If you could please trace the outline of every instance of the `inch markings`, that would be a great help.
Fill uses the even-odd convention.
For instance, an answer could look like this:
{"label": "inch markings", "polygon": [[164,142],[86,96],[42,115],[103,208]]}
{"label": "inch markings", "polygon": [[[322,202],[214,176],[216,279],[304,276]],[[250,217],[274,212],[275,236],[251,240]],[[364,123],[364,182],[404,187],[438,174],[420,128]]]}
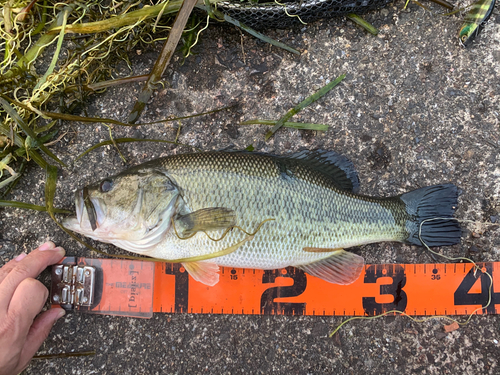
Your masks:
{"label": "inch markings", "polygon": [[[474,272],[471,264],[450,265],[444,264],[387,264],[383,265],[367,265],[360,278],[353,284],[344,286],[334,285],[306,274],[302,271],[291,267],[279,270],[263,271],[257,270],[227,269],[221,270],[221,278],[218,284],[213,287],[208,287],[189,279],[189,286],[184,282],[182,289],[176,286],[175,290],[185,296],[189,293],[189,311],[202,314],[200,306],[211,306],[211,312],[216,314],[243,311],[247,314],[278,315],[318,315],[373,316],[392,310],[399,310],[411,315],[441,315],[451,311],[458,315],[467,314],[485,305],[488,301],[490,278],[483,272]],[[500,263],[487,263],[479,265],[493,277],[492,300],[487,309],[480,310],[476,313],[497,314],[500,303],[500,293],[495,291],[496,276],[500,276]],[[178,268],[177,272],[185,274],[185,270]],[[153,311],[159,311],[159,306],[155,306]],[[162,292],[155,289],[155,295]]]}

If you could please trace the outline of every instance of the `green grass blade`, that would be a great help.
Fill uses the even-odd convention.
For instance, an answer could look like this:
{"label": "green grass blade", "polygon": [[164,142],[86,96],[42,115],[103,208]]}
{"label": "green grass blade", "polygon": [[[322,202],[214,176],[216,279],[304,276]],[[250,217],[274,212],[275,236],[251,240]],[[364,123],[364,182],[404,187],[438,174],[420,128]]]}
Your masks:
{"label": "green grass blade", "polygon": [[47,77],[52,73],[54,69],[60,54],[61,49],[64,38],[65,29],[68,17],[71,10],[70,9],[66,9],[62,11],[62,25],[57,44],[56,49],[52,57],[52,60],[47,70],[44,75],[40,78],[35,86],[35,90],[39,89],[46,81]]}
{"label": "green grass blade", "polygon": [[[13,140],[15,145],[19,147],[15,152],[19,155],[23,153],[17,151],[21,151],[25,152],[25,140],[20,136],[16,133],[14,133],[14,138]],[[47,165],[47,162],[34,150],[30,150],[30,156],[41,168],[45,169]],[[9,127],[4,123],[0,123],[0,133],[1,133],[10,138],[11,135]]]}
{"label": "green grass blade", "polygon": [[4,94],[0,99],[0,104],[8,114],[18,125],[22,129],[25,134],[29,136],[36,141],[38,147],[46,154],[54,160],[63,166],[68,167],[64,163],[57,158],[49,149],[39,142],[36,135],[33,130],[29,127],[19,115],[15,109],[4,99]]}
{"label": "green grass blade", "polygon": [[454,5],[445,0],[431,0],[431,1],[444,7],[448,9],[452,10],[454,9]]}
{"label": "green grass blade", "polygon": [[[113,29],[117,29],[125,26],[132,25],[143,19],[145,20],[158,16],[163,9],[163,14],[176,13],[182,5],[182,0],[171,0],[167,6],[163,3],[152,6],[144,7],[141,9],[99,21],[79,24],[68,25],[66,28],[66,33],[92,34],[104,32]],[[49,30],[49,33],[56,33],[60,31],[61,27],[55,27]]]}
{"label": "green grass blade", "polygon": [[155,63],[148,79],[144,85],[142,90],[137,99],[129,116],[128,121],[130,123],[135,123],[139,118],[156,87],[156,85],[160,80],[173,55],[181,37],[188,20],[196,4],[197,0],[184,0],[168,36],[163,46],[162,50]]}
{"label": "green grass blade", "polygon": [[266,134],[265,139],[267,140],[287,121],[292,117],[303,109],[316,101],[326,94],[332,89],[336,86],[345,78],[345,73],[333,81],[324,86],[318,91],[314,94],[306,98],[306,99],[290,110],[280,119],[277,122],[273,128]]}
{"label": "green grass blade", "polygon": [[1,123],[0,124],[0,133],[4,135],[13,141],[15,145],[19,147],[24,148],[25,143],[25,140],[15,132],[13,134],[15,139],[11,139],[11,133],[10,129],[5,122]]}
{"label": "green grass blade", "polygon": [[360,26],[373,35],[378,35],[379,31],[379,30],[372,25],[361,17],[353,13],[350,13],[346,15],[346,17],[355,23]]}
{"label": "green grass blade", "polygon": [[[172,144],[189,147],[195,147],[177,142],[165,140],[155,139],[148,139],[126,138],[119,138],[114,140],[115,143],[119,143],[142,142],[150,142],[167,143]],[[100,147],[113,144],[113,141],[109,140],[108,141],[104,141],[92,146],[77,157],[75,161],[79,159],[90,152]],[[195,148],[199,151],[203,151],[202,150]]]}
{"label": "green grass blade", "polygon": [[[259,32],[240,22],[233,18],[228,15],[221,12],[216,9],[211,9],[210,12],[220,19],[224,19],[225,21],[234,25],[245,31],[251,35],[263,41],[297,55],[301,55],[299,51],[285,44],[271,38]],[[206,11],[209,13],[209,11],[206,6],[198,5],[197,7]]]}
{"label": "green grass blade", "polygon": [[9,177],[0,182],[0,189],[1,189],[6,186],[10,184],[11,183],[15,182],[16,179],[20,177],[19,174],[14,174],[16,175],[12,175]]}
{"label": "green grass blade", "polygon": [[[284,122],[282,126],[286,127],[304,130],[327,131],[329,126],[324,124],[308,123]],[[267,125],[271,126],[276,125],[277,121],[273,120],[253,119],[255,120],[248,120],[240,123],[239,125],[247,125],[258,124]]]}
{"label": "green grass blade", "polygon": [[0,195],[0,199],[2,199],[10,194],[10,193],[17,185],[21,178],[24,173],[26,166],[28,162],[26,159],[22,159],[21,164],[18,170],[18,178],[14,180],[8,188],[3,191]]}
{"label": "green grass blade", "polygon": [[[103,81],[90,84],[86,85],[84,83],[81,87],[83,90],[92,92],[102,90],[107,88],[121,85],[130,83],[146,81],[150,75],[140,75],[138,76],[134,76]],[[65,88],[63,92],[68,93],[78,91],[79,87],[78,85],[72,85]]]}
{"label": "green grass blade", "polygon": [[44,0],[44,2],[42,8],[42,16],[41,20],[31,34],[31,38],[32,37],[40,33],[43,29],[45,27],[47,15],[47,0]]}
{"label": "green grass blade", "polygon": [[[225,110],[233,108],[238,104],[234,104],[228,106],[213,110],[209,111],[186,116],[164,119],[151,122],[133,124],[121,122],[117,120],[107,118],[93,117],[86,117],[74,115],[58,113],[56,112],[49,112],[38,110],[43,116],[55,119],[62,120],[71,121],[75,121],[87,123],[106,123],[130,127],[135,127],[145,125],[156,124],[160,123],[177,121],[210,114],[216,113]],[[7,98],[12,103],[26,110],[32,111],[29,107],[21,103],[11,99]]]}
{"label": "green grass blade", "polygon": [[[29,69],[30,66],[43,51],[43,50],[53,42],[57,36],[57,34],[52,34],[46,33],[40,37],[34,45],[25,52],[23,57],[19,59],[16,65],[23,69]],[[50,25],[49,30],[60,25],[62,21],[62,17],[57,17],[55,22]],[[78,4],[69,4],[62,10],[72,12]],[[12,77],[15,73],[14,69],[12,69],[5,73],[5,77]]]}
{"label": "green grass blade", "polygon": [[[47,211],[47,207],[43,206],[27,203],[16,201],[0,200],[0,207],[10,207],[24,209],[29,209],[41,212],[43,212]],[[55,208],[52,210],[56,213],[72,214],[71,213],[71,211],[60,209]]]}
{"label": "green grass blade", "polygon": [[276,47],[280,48],[297,55],[301,55],[299,51],[283,43],[269,37],[259,32],[240,22],[232,18],[228,15],[224,13],[224,20],[238,27],[255,37]]}
{"label": "green grass blade", "polygon": [[53,206],[56,189],[57,179],[57,167],[51,165],[47,165],[46,170],[45,198],[46,209],[50,216],[55,220],[54,213],[54,206]]}

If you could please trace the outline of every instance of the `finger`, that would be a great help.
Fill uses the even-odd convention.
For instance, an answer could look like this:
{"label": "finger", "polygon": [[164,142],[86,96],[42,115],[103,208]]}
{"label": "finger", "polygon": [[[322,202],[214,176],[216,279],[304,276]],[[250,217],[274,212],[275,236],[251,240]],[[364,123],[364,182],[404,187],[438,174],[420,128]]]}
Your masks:
{"label": "finger", "polygon": [[48,335],[55,322],[61,317],[65,315],[65,310],[58,308],[54,308],[40,314],[33,323],[29,332],[19,360],[20,368],[18,369],[18,373],[22,371],[28,364]]}
{"label": "finger", "polygon": [[8,336],[9,345],[8,350],[12,353],[20,353],[25,344],[26,338],[35,317],[41,310],[48,295],[47,289],[37,280],[30,278],[23,280],[14,294],[11,302],[9,306],[5,306],[5,310],[2,314],[3,332],[4,340]]}
{"label": "finger", "polygon": [[28,278],[23,280],[15,291],[8,307],[6,316],[9,320],[14,318],[16,327],[15,334],[21,337],[26,337],[35,318],[42,309],[48,297],[48,289],[39,281],[32,278]]}
{"label": "finger", "polygon": [[48,266],[56,263],[61,260],[64,255],[64,249],[58,247],[45,250],[41,248],[35,250],[15,265],[0,284],[0,308],[8,305],[11,298],[19,284],[26,278],[35,278]]}
{"label": "finger", "polygon": [[[28,255],[24,252],[20,254],[15,258],[6,263],[5,265],[0,268],[0,285],[4,279],[7,275],[18,263],[20,261]],[[49,241],[39,246],[38,249],[51,249],[55,248],[55,244],[53,242]]]}
{"label": "finger", "polygon": [[20,260],[24,259],[27,255],[27,254],[23,252],[24,253],[19,254],[17,257],[12,259],[1,267],[0,270],[0,285],[7,275],[15,266]]}

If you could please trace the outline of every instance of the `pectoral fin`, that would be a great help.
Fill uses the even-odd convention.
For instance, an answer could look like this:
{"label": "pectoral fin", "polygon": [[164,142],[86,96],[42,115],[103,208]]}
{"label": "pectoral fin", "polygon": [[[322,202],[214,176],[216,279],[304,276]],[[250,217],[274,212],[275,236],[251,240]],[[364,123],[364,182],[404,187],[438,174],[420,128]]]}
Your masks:
{"label": "pectoral fin", "polygon": [[[364,258],[353,253],[342,250],[337,250],[328,258],[305,265],[296,266],[311,275],[322,279],[331,283],[343,285],[351,284],[359,278],[364,266]],[[327,249],[330,251],[335,251],[332,249]]]}
{"label": "pectoral fin", "polygon": [[221,207],[213,207],[211,208],[205,208],[183,215],[176,216],[175,224],[177,231],[184,236],[201,231],[206,231],[226,229],[236,224],[236,215],[234,211],[230,209]]}

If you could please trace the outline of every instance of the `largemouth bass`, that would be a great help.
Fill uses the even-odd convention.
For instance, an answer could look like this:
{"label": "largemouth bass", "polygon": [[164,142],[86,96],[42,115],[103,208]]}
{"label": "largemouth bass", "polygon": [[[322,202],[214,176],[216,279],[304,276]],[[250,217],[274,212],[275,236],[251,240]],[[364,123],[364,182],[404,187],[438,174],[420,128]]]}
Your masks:
{"label": "largemouth bass", "polygon": [[353,165],[348,159],[334,152],[318,150],[280,156],[242,152],[209,152],[169,156],[139,165],[76,192],[76,217],[64,219],[64,226],[91,238],[113,244],[128,251],[170,261],[180,261],[194,279],[208,285],[215,285],[219,278],[219,266],[244,268],[271,269],[294,266],[332,283],[349,284],[358,278],[364,265],[363,257],[343,249],[387,240],[422,245],[421,239],[429,246],[451,245],[460,241],[461,231],[459,224],[451,219],[457,205],[458,189],[452,184],[435,185],[390,198],[380,198],[358,195],[359,181]]}

